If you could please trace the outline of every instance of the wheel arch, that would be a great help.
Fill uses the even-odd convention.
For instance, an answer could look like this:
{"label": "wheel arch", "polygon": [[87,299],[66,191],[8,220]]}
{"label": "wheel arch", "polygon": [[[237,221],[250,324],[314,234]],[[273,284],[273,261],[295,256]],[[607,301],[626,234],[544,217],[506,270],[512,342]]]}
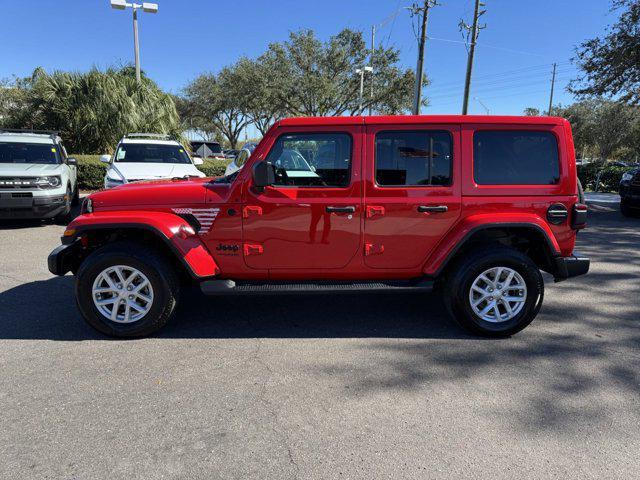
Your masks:
{"label": "wheel arch", "polygon": [[510,221],[502,222],[479,223],[452,234],[429,258],[426,263],[424,269],[425,274],[435,277],[441,276],[456,259],[475,247],[491,244],[501,244],[518,250],[529,256],[540,269],[552,273],[555,269],[554,258],[561,255],[559,246],[551,231],[536,222],[524,221]]}
{"label": "wheel arch", "polygon": [[[118,240],[130,240],[147,247],[151,246],[165,253],[170,260],[183,272],[189,277],[196,280],[200,280],[212,277],[221,273],[214,259],[204,244],[186,221],[176,215],[162,214],[172,218],[160,218],[155,214],[155,223],[142,221],[129,221],[113,219],[113,221],[87,221],[80,216],[70,224],[67,230],[73,232],[68,236],[63,237],[63,243],[74,244],[79,265],[89,253],[99,246]],[[95,217],[94,213],[83,217]]]}

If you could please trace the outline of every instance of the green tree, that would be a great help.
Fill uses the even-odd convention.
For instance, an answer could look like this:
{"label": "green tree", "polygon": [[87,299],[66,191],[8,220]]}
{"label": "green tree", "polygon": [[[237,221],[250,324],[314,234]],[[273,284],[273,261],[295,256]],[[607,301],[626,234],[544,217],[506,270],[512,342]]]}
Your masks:
{"label": "green tree", "polygon": [[570,90],[579,95],[613,96],[636,105],[640,104],[640,0],[614,0],[612,10],[623,9],[619,19],[609,30],[606,36],[591,39],[581,44],[577,51],[577,63],[584,74],[570,84]]}
{"label": "green tree", "polygon": [[146,77],[138,84],[128,68],[103,70],[93,69],[85,73],[57,71],[51,74],[37,68],[31,77],[21,82],[20,104],[16,103],[8,113],[4,123],[6,127],[47,129],[60,130],[69,150],[78,153],[102,153],[112,151],[121,137],[128,132],[143,131],[181,135],[179,116],[172,98],[160,90],[155,83]]}
{"label": "green tree", "polygon": [[539,109],[534,107],[526,107],[523,112],[525,116],[540,116],[540,112],[541,113]]}

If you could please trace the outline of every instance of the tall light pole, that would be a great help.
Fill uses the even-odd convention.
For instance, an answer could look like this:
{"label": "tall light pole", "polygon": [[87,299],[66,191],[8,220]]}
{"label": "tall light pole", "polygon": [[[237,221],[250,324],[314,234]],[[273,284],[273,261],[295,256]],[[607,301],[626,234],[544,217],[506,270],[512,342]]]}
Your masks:
{"label": "tall light pole", "polygon": [[141,76],[139,54],[138,23],[137,12],[140,8],[147,13],[158,13],[158,4],[154,3],[143,2],[142,4],[133,3],[129,3],[125,0],[110,0],[111,7],[115,9],[124,10],[127,8],[132,8],[133,12],[133,22],[134,44],[135,65],[136,73],[136,79],[139,84],[141,81]]}
{"label": "tall light pole", "polygon": [[359,100],[359,114],[362,115],[363,111],[363,104],[364,82],[364,72],[373,72],[373,68],[370,66],[365,66],[361,69],[355,69],[355,73],[360,75],[360,79]]}

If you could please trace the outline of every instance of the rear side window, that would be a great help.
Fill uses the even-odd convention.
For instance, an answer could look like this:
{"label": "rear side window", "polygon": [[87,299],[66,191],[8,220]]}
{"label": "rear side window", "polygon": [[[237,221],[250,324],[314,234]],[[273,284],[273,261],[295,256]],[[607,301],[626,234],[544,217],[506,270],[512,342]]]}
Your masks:
{"label": "rear side window", "polygon": [[375,142],[376,183],[381,186],[446,186],[451,184],[452,148],[452,139],[448,131],[389,131],[377,133]]}
{"label": "rear side window", "polygon": [[551,132],[517,131],[478,131],[474,133],[474,178],[476,183],[480,185],[550,185],[559,183],[559,165],[558,146],[556,138]]}

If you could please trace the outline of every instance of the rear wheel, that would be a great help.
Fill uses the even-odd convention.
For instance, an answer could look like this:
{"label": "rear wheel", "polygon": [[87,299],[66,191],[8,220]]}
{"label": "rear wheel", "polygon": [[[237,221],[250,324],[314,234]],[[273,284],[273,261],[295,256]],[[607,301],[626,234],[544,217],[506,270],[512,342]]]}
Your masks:
{"label": "rear wheel", "polygon": [[518,332],[532,322],[541,307],[544,291],[544,284],[540,271],[530,258],[517,250],[502,246],[484,247],[462,258],[452,267],[445,286],[445,303],[450,314],[461,326],[474,333],[485,336],[500,337],[508,336]]}
{"label": "rear wheel", "polygon": [[132,242],[118,242],[98,249],[84,260],[76,276],[76,301],[85,320],[95,329],[110,336],[125,338],[140,337],[154,333],[166,325],[172,316],[178,299],[180,288],[176,273],[160,252],[150,251]]}

